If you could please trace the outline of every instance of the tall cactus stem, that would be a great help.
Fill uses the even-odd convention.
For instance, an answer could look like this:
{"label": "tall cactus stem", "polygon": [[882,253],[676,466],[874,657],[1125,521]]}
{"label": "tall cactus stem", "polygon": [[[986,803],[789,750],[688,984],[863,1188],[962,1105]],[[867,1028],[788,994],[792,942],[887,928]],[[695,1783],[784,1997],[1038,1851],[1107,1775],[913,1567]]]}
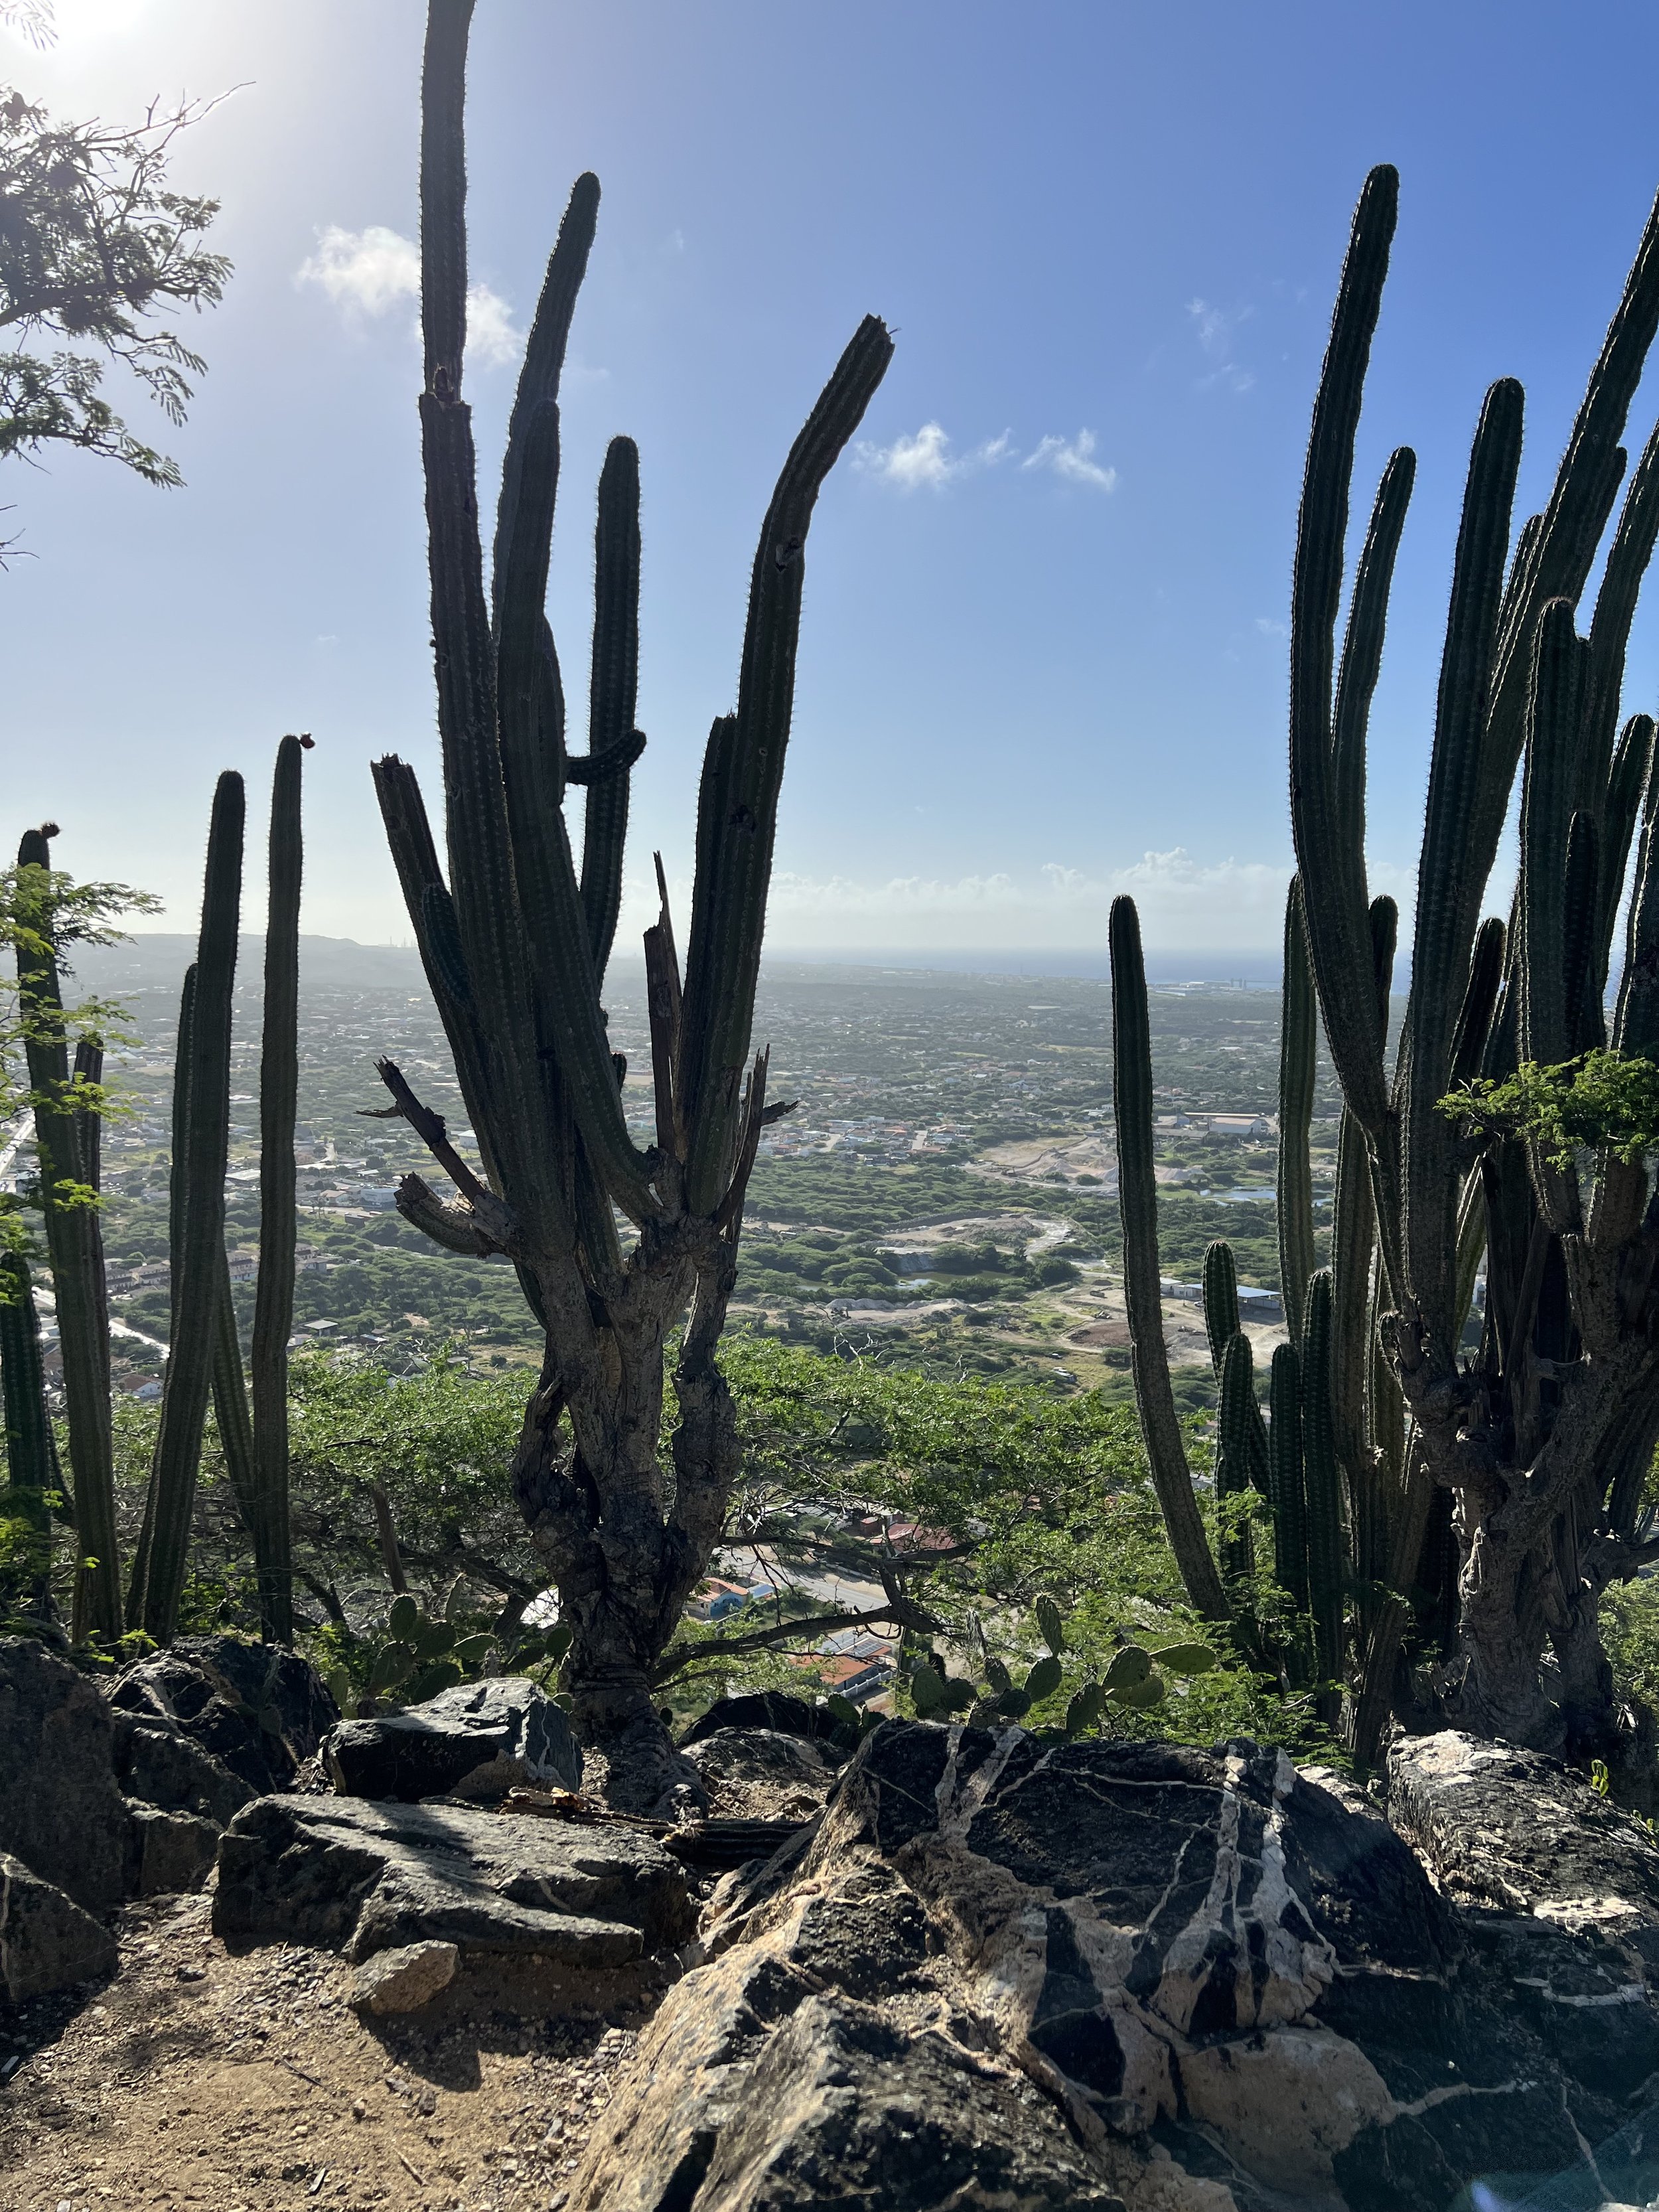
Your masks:
{"label": "tall cactus stem", "polygon": [[289,1502],[289,1341],[292,1331],[297,1239],[297,1212],[295,1146],[298,1082],[299,930],[303,871],[301,793],[305,739],[289,734],[279,744],[274,773],[269,845],[269,904],[265,941],[260,1083],[259,1255],[251,1351],[254,1509],[253,1536],[263,1638],[284,1645],[294,1640]]}
{"label": "tall cactus stem", "polygon": [[1231,1610],[1199,1512],[1174,1401],[1163,1327],[1152,1135],[1152,1087],[1148,1006],[1138,915],[1132,898],[1119,896],[1113,902],[1109,921],[1113,1024],[1114,1095],[1125,1290],[1136,1402],[1152,1474],[1178,1570],[1194,1608],[1207,1620],[1224,1620]]}
{"label": "tall cactus stem", "polygon": [[1305,931],[1301,879],[1293,877],[1287,896],[1284,927],[1277,1180],[1278,1236],[1281,1291],[1290,1340],[1299,1346],[1302,1340],[1307,1283],[1314,1271],[1315,1254],[1310,1137],[1316,1076],[1317,1013]]}
{"label": "tall cactus stem", "polygon": [[75,1632],[113,1640],[122,1629],[119,1545],[116,1522],[107,1307],[101,1228],[97,1206],[84,1195],[96,1188],[96,1117],[76,1109],[58,969],[50,872],[50,830],[45,828],[25,834],[18,854],[20,904],[30,926],[16,944],[19,1000],[34,1119],[42,1208],[58,1328],[72,1475],[72,1499],[80,1559],[74,1609]]}
{"label": "tall cactus stem", "polygon": [[213,804],[189,1037],[183,1158],[175,1138],[173,1173],[179,1188],[180,1264],[174,1294],[175,1319],[151,1480],[153,1514],[138,1615],[144,1628],[161,1643],[172,1640],[186,1571],[202,1436],[211,1387],[223,1243],[232,1010],[240,909],[245,799],[241,777],[228,770],[219,778]]}

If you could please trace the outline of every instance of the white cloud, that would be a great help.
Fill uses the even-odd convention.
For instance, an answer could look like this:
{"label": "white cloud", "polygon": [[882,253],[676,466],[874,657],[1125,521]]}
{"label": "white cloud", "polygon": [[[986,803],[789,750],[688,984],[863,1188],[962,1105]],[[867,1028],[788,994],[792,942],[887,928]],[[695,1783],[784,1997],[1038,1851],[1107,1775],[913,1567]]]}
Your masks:
{"label": "white cloud", "polygon": [[352,232],[331,224],[318,232],[318,249],[296,271],[296,282],[319,285],[337,306],[378,316],[404,299],[418,297],[420,284],[420,253],[416,243],[385,226],[370,226],[359,232]]}
{"label": "white cloud", "polygon": [[1115,468],[1101,465],[1092,459],[1097,442],[1094,433],[1084,428],[1070,442],[1056,435],[1045,435],[1021,465],[1026,470],[1046,468],[1066,481],[1087,484],[1103,492],[1111,492],[1117,481]]}
{"label": "white cloud", "polygon": [[1264,636],[1277,640],[1288,638],[1288,627],[1283,621],[1267,617],[1255,617],[1254,623],[1254,627],[1258,633]]}
{"label": "white cloud", "polygon": [[881,447],[861,441],[855,452],[858,467],[908,492],[924,487],[938,490],[951,482],[1012,457],[1015,452],[1007,431],[960,456],[951,454],[950,437],[936,420],[924,423],[914,436],[899,435],[890,446]]}
{"label": "white cloud", "polygon": [[[344,313],[379,317],[404,301],[419,300],[421,270],[419,249],[416,242],[385,226],[372,225],[356,232],[330,224],[318,233],[318,250],[300,265],[295,282],[317,285]],[[495,368],[516,359],[524,346],[523,334],[514,327],[509,305],[486,283],[474,283],[467,292],[469,355],[477,365]]]}
{"label": "white cloud", "polygon": [[1240,325],[1249,319],[1255,312],[1250,307],[1234,312],[1224,311],[1199,297],[1188,301],[1187,312],[1192,319],[1198,343],[1205,356],[1215,364],[1211,372],[1197,380],[1200,390],[1218,385],[1240,394],[1251,389],[1255,382],[1254,372],[1238,363],[1234,357],[1234,338]]}
{"label": "white cloud", "polygon": [[515,361],[523,350],[525,337],[513,324],[510,306],[487,285],[475,283],[467,289],[467,350],[469,358],[483,367],[500,367]]}

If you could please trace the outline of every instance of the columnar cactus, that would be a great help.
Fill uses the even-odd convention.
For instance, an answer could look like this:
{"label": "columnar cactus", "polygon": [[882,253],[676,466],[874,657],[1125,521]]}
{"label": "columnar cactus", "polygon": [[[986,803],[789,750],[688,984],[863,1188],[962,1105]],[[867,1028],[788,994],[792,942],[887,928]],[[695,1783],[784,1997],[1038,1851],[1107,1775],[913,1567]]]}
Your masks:
{"label": "columnar cactus", "polygon": [[[767,1104],[767,1055],[750,1059],[750,1032],[779,792],[789,733],[806,535],[818,491],[884,373],[892,343],[882,323],[866,318],[793,445],[767,514],[755,562],[735,712],[715,718],[706,754],[696,824],[696,871],[683,980],[666,901],[646,941],[655,1141],[637,1143],[623,1111],[624,1068],[610,1047],[600,992],[618,911],[629,772],[645,742],[634,729],[639,564],[637,454],[629,440],[613,441],[600,483],[588,752],[568,753],[562,670],[544,611],[559,455],[558,386],[566,341],[597,218],[597,181],[578,179],[548,268],[509,423],[489,590],[484,582],[470,411],[462,397],[466,283],[463,79],[472,0],[431,0],[422,83],[422,225],[425,381],[421,400],[448,868],[444,873],[412,770],[392,757],[374,769],[391,848],[479,1148],[477,1165],[462,1158],[390,1060],[381,1066],[393,1105],[424,1139],[459,1195],[447,1203],[416,1176],[398,1190],[404,1218],[448,1248],[511,1258],[547,1349],[514,1470],[514,1488],[574,1634],[564,1673],[579,1732],[609,1747],[612,1794],[643,1806],[696,1779],[670,1752],[652,1697],[652,1671],[718,1539],[738,1461],[734,1413],[714,1358],[733,1279],[744,1193],[763,1124],[786,1108]],[[672,1497],[658,1458],[665,1343],[690,1301],[678,1358]],[[580,875],[562,810],[570,783],[587,795]]]}
{"label": "columnar cactus", "polygon": [[274,775],[269,846],[269,903],[265,946],[260,1093],[260,1237],[252,1346],[252,1521],[263,1634],[268,1642],[293,1642],[292,1574],[289,1493],[288,1342],[292,1329],[297,1233],[295,1146],[298,1078],[297,1030],[300,907],[302,877],[301,768],[310,738],[288,735],[280,741]]}
{"label": "columnar cactus", "polygon": [[218,781],[212,809],[198,956],[185,988],[175,1072],[172,1211],[173,1243],[172,1327],[167,1375],[143,1528],[128,1601],[128,1620],[163,1642],[174,1633],[185,1571],[203,1431],[219,1350],[220,1380],[225,1381],[221,1329],[228,1293],[224,1249],[224,1182],[228,1157],[231,1018],[240,911],[245,801],[241,776],[228,770]]}
{"label": "columnar cactus", "polygon": [[11,1578],[19,1586],[14,1593],[24,1611],[42,1615],[51,1608],[52,1497],[58,1488],[58,1474],[51,1422],[45,1399],[39,1320],[28,1260],[20,1241],[0,1249],[0,1411],[3,1416],[6,1483],[0,1493],[0,1516],[26,1530],[26,1556],[16,1559]]}
{"label": "columnar cactus", "polygon": [[[1145,971],[1137,910],[1126,895],[1114,900],[1109,921],[1112,1002],[1114,1103],[1125,1296],[1136,1402],[1152,1479],[1179,1571],[1193,1605],[1207,1620],[1226,1620],[1231,1610],[1200,1514],[1173,1395],[1163,1327],[1152,1135],[1152,1072]],[[1237,1294],[1230,1295],[1231,1253],[1224,1267],[1217,1263],[1213,1304],[1217,1328],[1222,1327],[1229,1302],[1236,1328]]]}
{"label": "columnar cactus", "polygon": [[[1583,638],[1574,620],[1626,471],[1620,436],[1659,319],[1659,205],[1649,222],[1545,508],[1510,536],[1524,401],[1510,379],[1489,389],[1474,436],[1455,561],[1419,872],[1410,997],[1391,1068],[1387,1052],[1393,908],[1369,898],[1364,860],[1365,731],[1415,461],[1401,448],[1385,468],[1357,569],[1340,655],[1336,642],[1355,432],[1395,222],[1397,176],[1373,170],[1358,204],[1313,420],[1297,535],[1291,619],[1291,809],[1319,1009],[1344,1098],[1330,1307],[1332,1434],[1348,1495],[1361,1639],[1349,1726],[1357,1759],[1370,1760],[1400,1683],[1402,1638],[1439,1660],[1449,1588],[1447,1494],[1456,1492],[1461,1594],[1455,1668],[1422,1670],[1401,1716],[1433,1715],[1512,1741],[1579,1751],[1611,1746],[1614,1719],[1596,1626],[1600,1591],[1654,1554],[1638,1523],[1642,1482],[1659,1430],[1659,1311],[1646,1170],[1607,1150],[1572,1162],[1447,1115],[1441,1102],[1472,1077],[1503,1078],[1522,1062],[1556,1066],[1602,1041],[1613,933],[1637,822],[1654,809],[1651,721],[1619,723],[1626,637],[1659,527],[1659,433],[1633,472]],[[1626,1055],[1658,1049],[1659,892],[1644,829],[1612,1044]],[[1519,769],[1522,773],[1522,868],[1508,925],[1480,913]],[[1480,1352],[1466,1364],[1458,1352],[1482,1249],[1487,1289]],[[1549,1648],[1558,1692],[1548,1693],[1540,1662]]]}
{"label": "columnar cactus", "polygon": [[19,850],[19,898],[28,927],[16,947],[19,994],[34,1115],[40,1194],[58,1325],[72,1474],[71,1493],[80,1560],[73,1606],[74,1634],[118,1638],[122,1626],[120,1563],[115,1512],[107,1300],[101,1226],[97,1209],[84,1200],[97,1187],[99,1117],[77,1107],[75,1085],[94,1080],[102,1058],[91,1042],[78,1048],[71,1066],[60,986],[50,884],[50,843],[54,824],[26,833]]}

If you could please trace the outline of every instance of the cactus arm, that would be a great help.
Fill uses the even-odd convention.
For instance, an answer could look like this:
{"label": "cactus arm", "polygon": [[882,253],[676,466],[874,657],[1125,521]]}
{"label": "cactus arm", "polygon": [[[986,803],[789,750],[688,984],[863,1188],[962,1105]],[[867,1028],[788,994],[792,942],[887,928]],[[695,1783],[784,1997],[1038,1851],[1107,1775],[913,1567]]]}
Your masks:
{"label": "cactus arm", "polygon": [[1365,927],[1363,855],[1355,846],[1355,822],[1340,812],[1332,725],[1334,644],[1357,423],[1397,212],[1398,178],[1393,168],[1380,165],[1368,175],[1355,216],[1313,416],[1298,521],[1292,592],[1290,732],[1291,814],[1297,862],[1306,889],[1311,952],[1332,1054],[1346,1097],[1375,1139],[1383,1129],[1388,1101],[1370,996],[1362,987],[1370,963]]}
{"label": "cactus arm", "polygon": [[1605,1023],[1600,998],[1595,988],[1597,949],[1595,939],[1599,903],[1599,840],[1594,815],[1576,810],[1571,816],[1567,837],[1565,890],[1564,975],[1568,1056],[1606,1046]]}
{"label": "cactus arm", "polygon": [[[1571,1028],[1567,988],[1567,866],[1575,746],[1580,730],[1590,651],[1575,634],[1571,603],[1556,599],[1545,608],[1535,634],[1533,681],[1528,703],[1528,729],[1521,818],[1521,876],[1516,897],[1520,924],[1517,969],[1520,1058],[1542,1065],[1557,1065],[1568,1056]],[[1528,1146],[1529,1163],[1540,1206],[1552,1227],[1565,1231],[1581,1225],[1577,1170],[1554,1167],[1539,1146]]]}
{"label": "cactus arm", "polygon": [[1277,1177],[1277,1220],[1281,1290],[1291,1342],[1300,1346],[1307,1282],[1314,1272],[1315,1250],[1312,1179],[1310,1144],[1316,1073],[1317,1012],[1304,924],[1301,878],[1291,878],[1285,915]]}
{"label": "cactus arm", "polygon": [[[1644,819],[1639,841],[1635,885],[1627,921],[1626,953],[1613,1032],[1615,1049],[1625,1057],[1659,1057],[1659,836],[1651,818]],[[1651,817],[1655,789],[1659,787],[1659,749],[1656,749],[1649,781],[1649,796],[1645,812]]]}
{"label": "cactus arm", "polygon": [[228,771],[220,776],[213,803],[193,997],[190,1011],[185,1158],[175,1143],[173,1174],[181,1182],[180,1261],[174,1293],[175,1318],[151,1480],[154,1509],[141,1601],[141,1625],[160,1642],[172,1640],[185,1572],[202,1435],[211,1385],[215,1338],[212,1322],[223,1258],[224,1184],[228,1151],[232,1006],[240,911],[245,800],[241,776]]}
{"label": "cactus arm", "polygon": [[[526,499],[545,507],[549,535],[558,468],[557,399],[570,325],[594,237],[600,193],[597,177],[585,172],[574,183],[547,269],[528,339],[508,428],[497,514],[493,569],[498,631],[501,625],[502,602],[517,555],[522,507]],[[552,411],[550,451],[538,450],[546,444],[547,409]],[[537,628],[535,643],[550,642],[550,634]],[[544,544],[539,562],[544,575],[547,553]]]}
{"label": "cactus arm", "polygon": [[[1302,1422],[1298,1356],[1288,1342],[1275,1348],[1270,1372],[1269,1493],[1273,1516],[1275,1579],[1300,1613],[1306,1613],[1310,1603],[1307,1542],[1307,1510],[1302,1447]],[[1300,1654],[1293,1654],[1289,1671],[1292,1684],[1298,1686],[1306,1672]]]}
{"label": "cactus arm", "polygon": [[[641,550],[638,450],[631,438],[611,440],[600,477],[595,537],[595,605],[590,680],[589,746],[581,884],[595,975],[602,981],[611,955],[620,906],[629,793],[626,769],[644,744],[634,727],[637,701]],[[614,762],[619,772],[603,773]]]}
{"label": "cactus arm", "polygon": [[1536,633],[1521,817],[1520,1050],[1522,1060],[1553,1066],[1565,1059],[1569,1049],[1569,1013],[1565,984],[1567,848],[1576,745],[1583,708],[1589,650],[1574,632],[1572,607],[1559,599],[1546,607]]}
{"label": "cactus arm", "polygon": [[263,1540],[254,1439],[227,1255],[222,1237],[216,1258],[216,1291],[211,1327],[213,1334],[211,1395],[219,1443],[224,1459],[227,1476],[239,1515],[255,1547],[257,1571]]}
{"label": "cactus arm", "polygon": [[1478,883],[1484,884],[1497,853],[1522,744],[1534,628],[1544,604],[1558,596],[1577,601],[1623,472],[1620,441],[1659,321],[1659,203],[1650,212],[1622,295],[1592,371],[1545,511],[1522,532],[1506,594],[1488,713],[1486,781],[1463,865]]}
{"label": "cactus arm", "polygon": [[[35,1133],[46,1245],[52,1273],[70,1436],[73,1506],[80,1556],[97,1563],[77,1576],[75,1613],[76,1632],[89,1629],[112,1638],[121,1633],[122,1613],[109,1390],[108,1337],[101,1228],[94,1208],[75,1201],[63,1186],[91,1185],[96,1175],[95,1147],[83,1158],[83,1142],[96,1134],[95,1117],[75,1109],[53,927],[43,877],[30,942],[17,944],[16,963],[27,1073],[35,1101]],[[28,831],[20,843],[18,868],[50,870],[49,831]],[[27,877],[19,890],[27,898]]]}
{"label": "cactus arm", "polygon": [[500,1188],[484,1108],[488,1063],[453,902],[443,878],[415,771],[395,755],[374,763],[372,775],[391,850],[428,983],[453,1052],[458,1082],[492,1183]]}
{"label": "cactus arm", "polygon": [[1596,926],[1597,969],[1591,986],[1596,1006],[1604,1002],[1610,966],[1612,940],[1631,859],[1631,850],[1648,780],[1655,733],[1653,717],[1640,714],[1630,717],[1620,734],[1609,769],[1602,807],[1598,914]]}
{"label": "cactus arm", "polygon": [[1316,1665],[1321,1680],[1340,1683],[1342,1675],[1345,1571],[1340,1487],[1332,1421],[1331,1389],[1331,1279],[1327,1270],[1316,1273],[1310,1289],[1306,1328],[1301,1362],[1303,1450],[1305,1484],[1309,1596],[1315,1626]]}
{"label": "cactus arm", "polygon": [[[1348,1483],[1350,1496],[1357,1501],[1376,1490],[1375,1473],[1369,1456],[1366,1418],[1366,1385],[1370,1358],[1370,1279],[1375,1240],[1374,1200],[1364,1135],[1352,1115],[1345,1108],[1340,1126],[1332,1236],[1332,1419],[1335,1449]],[[1360,1545],[1362,1514],[1356,1507],[1356,1549],[1361,1574],[1374,1573],[1376,1567],[1364,1564]]]}
{"label": "cactus arm", "polygon": [[686,968],[683,1086],[690,1140],[688,1194],[694,1211],[713,1212],[732,1151],[738,1079],[747,1060],[781,785],[790,729],[807,533],[820,487],[855,430],[890,361],[894,343],[883,321],[868,315],[851,340],[797,440],[781,471],[763,526],[753,568],[734,726],[725,760],[727,802],[699,835],[699,860]]}
{"label": "cactus arm", "polygon": [[1230,1243],[1218,1238],[1206,1247],[1201,1270],[1202,1298],[1207,1339],[1214,1370],[1218,1381],[1226,1346],[1240,1330],[1235,1259]]}
{"label": "cactus arm", "polygon": [[1615,750],[1629,635],[1641,588],[1659,536],[1659,427],[1650,437],[1630,485],[1607,560],[1589,631],[1591,661],[1576,804],[1599,813],[1604,803]]}
{"label": "cactus arm", "polygon": [[295,1133],[297,1109],[299,929],[303,871],[301,796],[304,742],[291,734],[281,739],[275,764],[269,843],[269,906],[264,951],[260,1103],[260,1236],[251,1353],[254,1474],[254,1538],[263,1638],[284,1645],[293,1641],[291,1540],[289,1520],[289,1339],[292,1331],[297,1235]]}
{"label": "cactus arm", "polygon": [[1481,1068],[1504,977],[1507,932],[1502,918],[1491,916],[1483,921],[1476,934],[1467,987],[1453,1042],[1449,1087],[1456,1090],[1476,1078]]}
{"label": "cactus arm", "polygon": [[60,1487],[58,1464],[45,1392],[39,1320],[28,1257],[20,1245],[0,1248],[0,1419],[3,1424],[6,1482],[0,1494],[0,1512],[26,1527],[29,1589],[23,1602],[28,1610],[50,1618],[53,1517],[49,1497]]}
{"label": "cactus arm", "polygon": [[419,404],[428,535],[432,623],[452,892],[459,939],[477,997],[477,1035],[483,1062],[479,1097],[491,1147],[537,1241],[550,1249],[568,1249],[572,1232],[539,1142],[546,1105],[533,1026],[530,957],[519,905],[497,721],[495,641],[484,592],[471,412],[460,398],[466,281],[464,107],[465,59],[472,0],[435,0],[429,11],[422,72],[421,165],[422,280],[424,386]]}
{"label": "cactus arm", "polygon": [[[180,1300],[184,1275],[184,1227],[185,1209],[191,1038],[198,975],[197,964],[192,961],[183,978],[176,1034],[170,1121],[171,1161],[168,1182],[168,1228],[169,1346],[177,1342],[183,1325]],[[155,1520],[157,1491],[153,1462],[128,1589],[126,1625],[130,1630],[143,1627],[144,1600]]]}
{"label": "cactus arm", "polygon": [[1332,799],[1334,814],[1341,833],[1325,858],[1331,869],[1340,872],[1341,912],[1351,918],[1364,905],[1365,750],[1370,707],[1380,671],[1395,563],[1414,481],[1415,455],[1404,447],[1391,455],[1379,485],[1353,585],[1349,618],[1338,676],[1333,724]]}
{"label": "cactus arm", "polygon": [[[1255,1394],[1253,1356],[1249,1339],[1240,1331],[1229,1340],[1224,1354],[1220,1380],[1215,1480],[1217,1496],[1243,1495],[1253,1486],[1252,1432],[1261,1420]],[[1237,1583],[1251,1575],[1255,1556],[1248,1522],[1237,1535],[1224,1540],[1224,1562],[1227,1577]],[[1235,1592],[1235,1601],[1243,1603],[1243,1592]]]}
{"label": "cactus arm", "polygon": [[1490,387],[1474,436],[1455,553],[1419,864],[1408,1035],[1404,1048],[1401,1150],[1409,1164],[1404,1194],[1402,1293],[1413,1298],[1437,1359],[1449,1363],[1455,1278],[1455,1132],[1437,1109],[1449,1078],[1456,1022],[1465,994],[1485,873],[1470,867],[1467,852],[1486,780],[1484,738],[1522,422],[1523,401],[1520,386],[1505,378]]}
{"label": "cactus arm", "polygon": [[1225,1620],[1231,1611],[1199,1513],[1174,1402],[1163,1328],[1152,1126],[1152,1075],[1149,1022],[1139,920],[1133,899],[1121,896],[1113,901],[1109,923],[1113,1023],[1114,1100],[1125,1291],[1136,1401],[1151,1472],[1179,1571],[1194,1607],[1206,1620]]}

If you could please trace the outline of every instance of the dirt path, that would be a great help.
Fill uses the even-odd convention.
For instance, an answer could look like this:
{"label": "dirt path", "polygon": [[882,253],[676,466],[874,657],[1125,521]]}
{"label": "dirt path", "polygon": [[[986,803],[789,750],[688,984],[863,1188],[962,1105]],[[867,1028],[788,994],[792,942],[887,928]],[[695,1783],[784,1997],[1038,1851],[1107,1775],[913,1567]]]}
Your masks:
{"label": "dirt path", "polygon": [[537,2021],[461,2014],[361,2021],[346,2001],[351,1971],[332,1954],[295,1946],[265,1947],[233,1956],[212,1934],[208,1896],[135,1904],[120,1917],[121,1966],[106,1988],[0,2012],[0,2054],[23,2053],[24,2063],[0,2091],[0,2203],[9,2212],[139,2212],[139,2208],[200,2205],[209,2212],[556,2212],[590,2129],[632,2050],[641,2017]]}

